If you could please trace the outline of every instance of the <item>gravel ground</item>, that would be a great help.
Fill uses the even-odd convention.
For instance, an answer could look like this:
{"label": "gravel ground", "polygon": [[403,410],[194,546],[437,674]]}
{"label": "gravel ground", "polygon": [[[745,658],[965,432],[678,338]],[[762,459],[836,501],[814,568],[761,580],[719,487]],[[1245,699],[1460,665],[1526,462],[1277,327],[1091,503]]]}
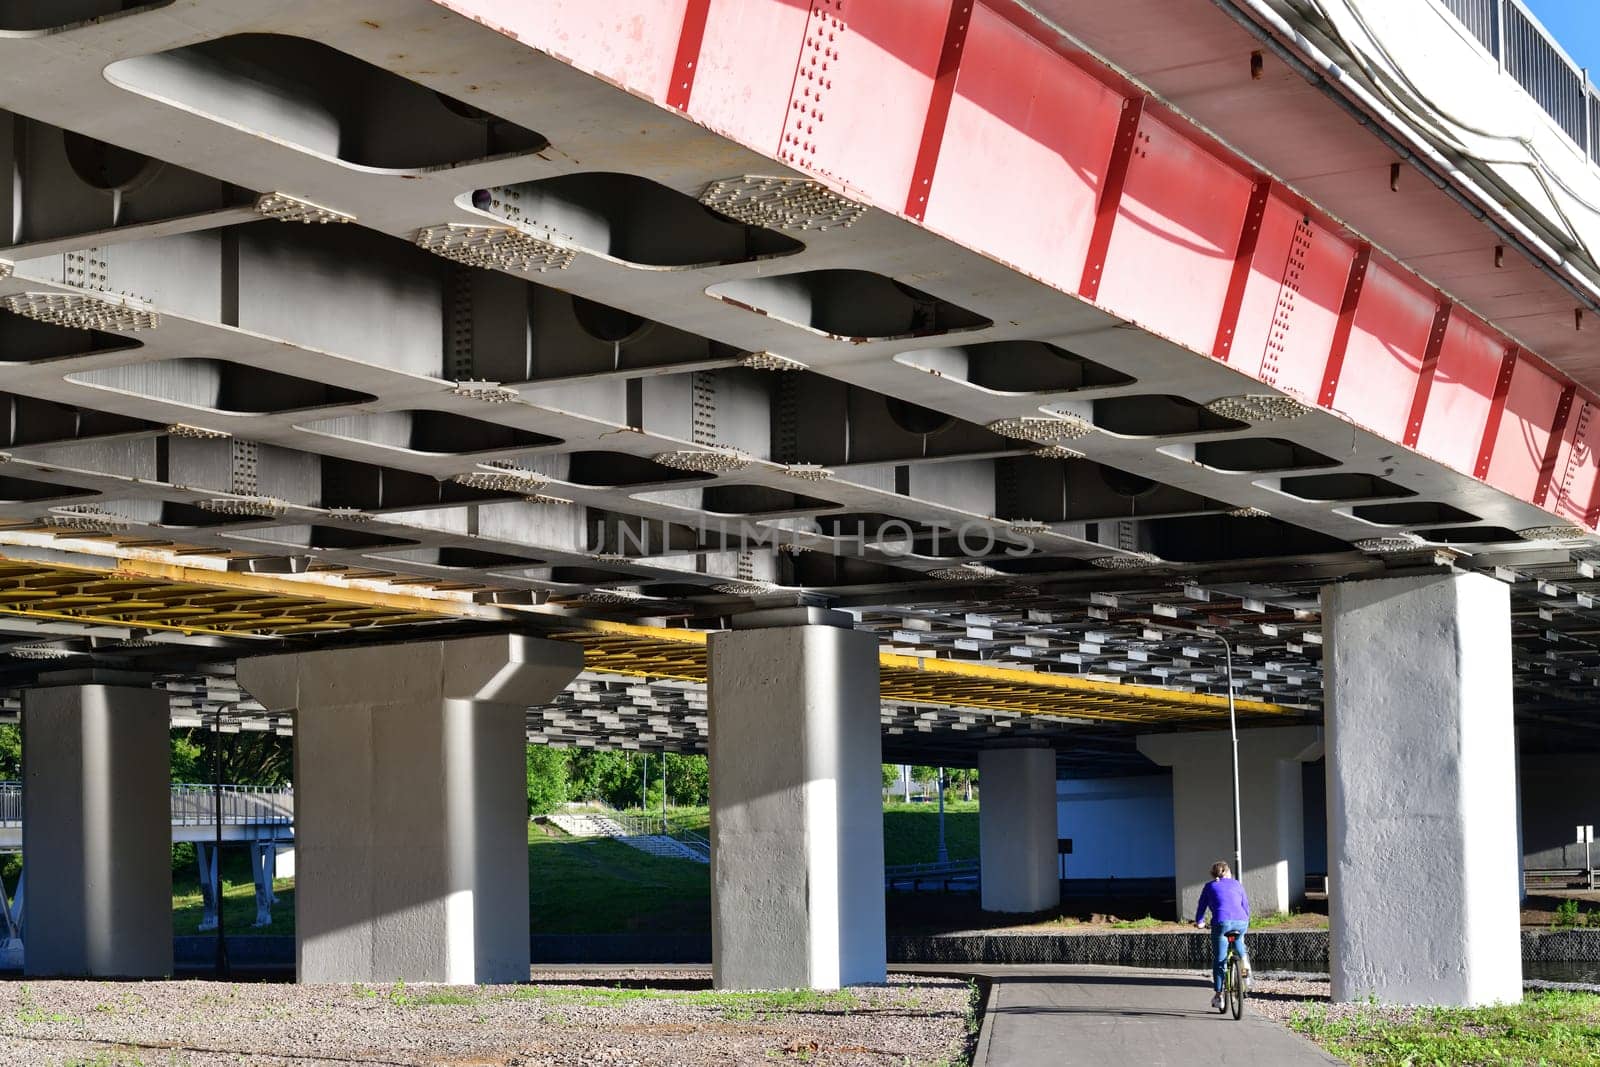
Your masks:
{"label": "gravel ground", "polygon": [[[721,994],[708,991],[710,972],[613,971],[535,975],[532,985],[511,987],[298,985],[278,983],[35,981],[0,981],[0,1061],[8,1066],[61,1065],[168,1067],[237,1064],[307,1067],[344,1063],[442,1067],[650,1067],[782,1063],[845,1065],[965,1064],[969,987],[961,981],[894,976],[886,986],[854,989],[842,994]],[[648,995],[634,988],[645,984],[659,991]]]}
{"label": "gravel ground", "polygon": [[1252,977],[1245,1010],[1286,1024],[1296,1011],[1314,1002],[1329,1008],[1330,984],[1326,976],[1292,974],[1280,972],[1259,972]]}

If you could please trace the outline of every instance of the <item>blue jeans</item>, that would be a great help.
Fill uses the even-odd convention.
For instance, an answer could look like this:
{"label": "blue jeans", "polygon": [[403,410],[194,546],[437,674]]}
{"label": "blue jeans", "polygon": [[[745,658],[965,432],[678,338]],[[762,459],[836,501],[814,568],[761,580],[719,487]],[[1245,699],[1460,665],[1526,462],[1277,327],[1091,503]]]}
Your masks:
{"label": "blue jeans", "polygon": [[1213,946],[1214,962],[1213,970],[1214,990],[1220,993],[1223,989],[1227,950],[1226,933],[1234,932],[1240,935],[1237,944],[1238,952],[1242,960],[1248,960],[1243,936],[1248,928],[1248,920],[1234,920],[1236,921],[1213,922],[1210,929]]}

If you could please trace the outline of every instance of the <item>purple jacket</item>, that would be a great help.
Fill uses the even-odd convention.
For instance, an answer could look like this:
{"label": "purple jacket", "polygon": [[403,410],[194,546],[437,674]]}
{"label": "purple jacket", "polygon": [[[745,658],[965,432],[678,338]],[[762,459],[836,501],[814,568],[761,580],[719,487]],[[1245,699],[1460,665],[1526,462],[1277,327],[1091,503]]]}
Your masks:
{"label": "purple jacket", "polygon": [[1242,883],[1232,878],[1217,878],[1205,885],[1200,896],[1195,918],[1197,924],[1201,922],[1208,908],[1212,913],[1213,922],[1248,921],[1250,917],[1249,903]]}

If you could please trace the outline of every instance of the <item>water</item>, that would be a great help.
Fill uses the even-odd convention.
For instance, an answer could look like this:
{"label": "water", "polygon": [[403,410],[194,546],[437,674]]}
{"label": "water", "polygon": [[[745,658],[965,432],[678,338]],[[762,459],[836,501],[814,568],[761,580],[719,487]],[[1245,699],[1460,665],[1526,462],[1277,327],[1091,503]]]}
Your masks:
{"label": "water", "polygon": [[1600,988],[1600,962],[1590,961],[1540,961],[1523,963],[1523,979],[1560,984],[1578,984]]}

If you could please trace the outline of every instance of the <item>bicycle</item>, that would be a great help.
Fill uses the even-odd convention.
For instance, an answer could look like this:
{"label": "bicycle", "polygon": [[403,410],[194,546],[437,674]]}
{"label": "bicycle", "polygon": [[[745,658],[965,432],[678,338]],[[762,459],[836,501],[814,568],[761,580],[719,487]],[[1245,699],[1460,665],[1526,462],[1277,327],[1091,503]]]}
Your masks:
{"label": "bicycle", "polygon": [[1241,935],[1237,932],[1226,932],[1224,935],[1228,943],[1223,982],[1224,999],[1219,1009],[1219,1014],[1231,1013],[1235,1021],[1242,1017],[1245,988],[1243,977],[1243,960],[1238,951],[1238,940]]}

